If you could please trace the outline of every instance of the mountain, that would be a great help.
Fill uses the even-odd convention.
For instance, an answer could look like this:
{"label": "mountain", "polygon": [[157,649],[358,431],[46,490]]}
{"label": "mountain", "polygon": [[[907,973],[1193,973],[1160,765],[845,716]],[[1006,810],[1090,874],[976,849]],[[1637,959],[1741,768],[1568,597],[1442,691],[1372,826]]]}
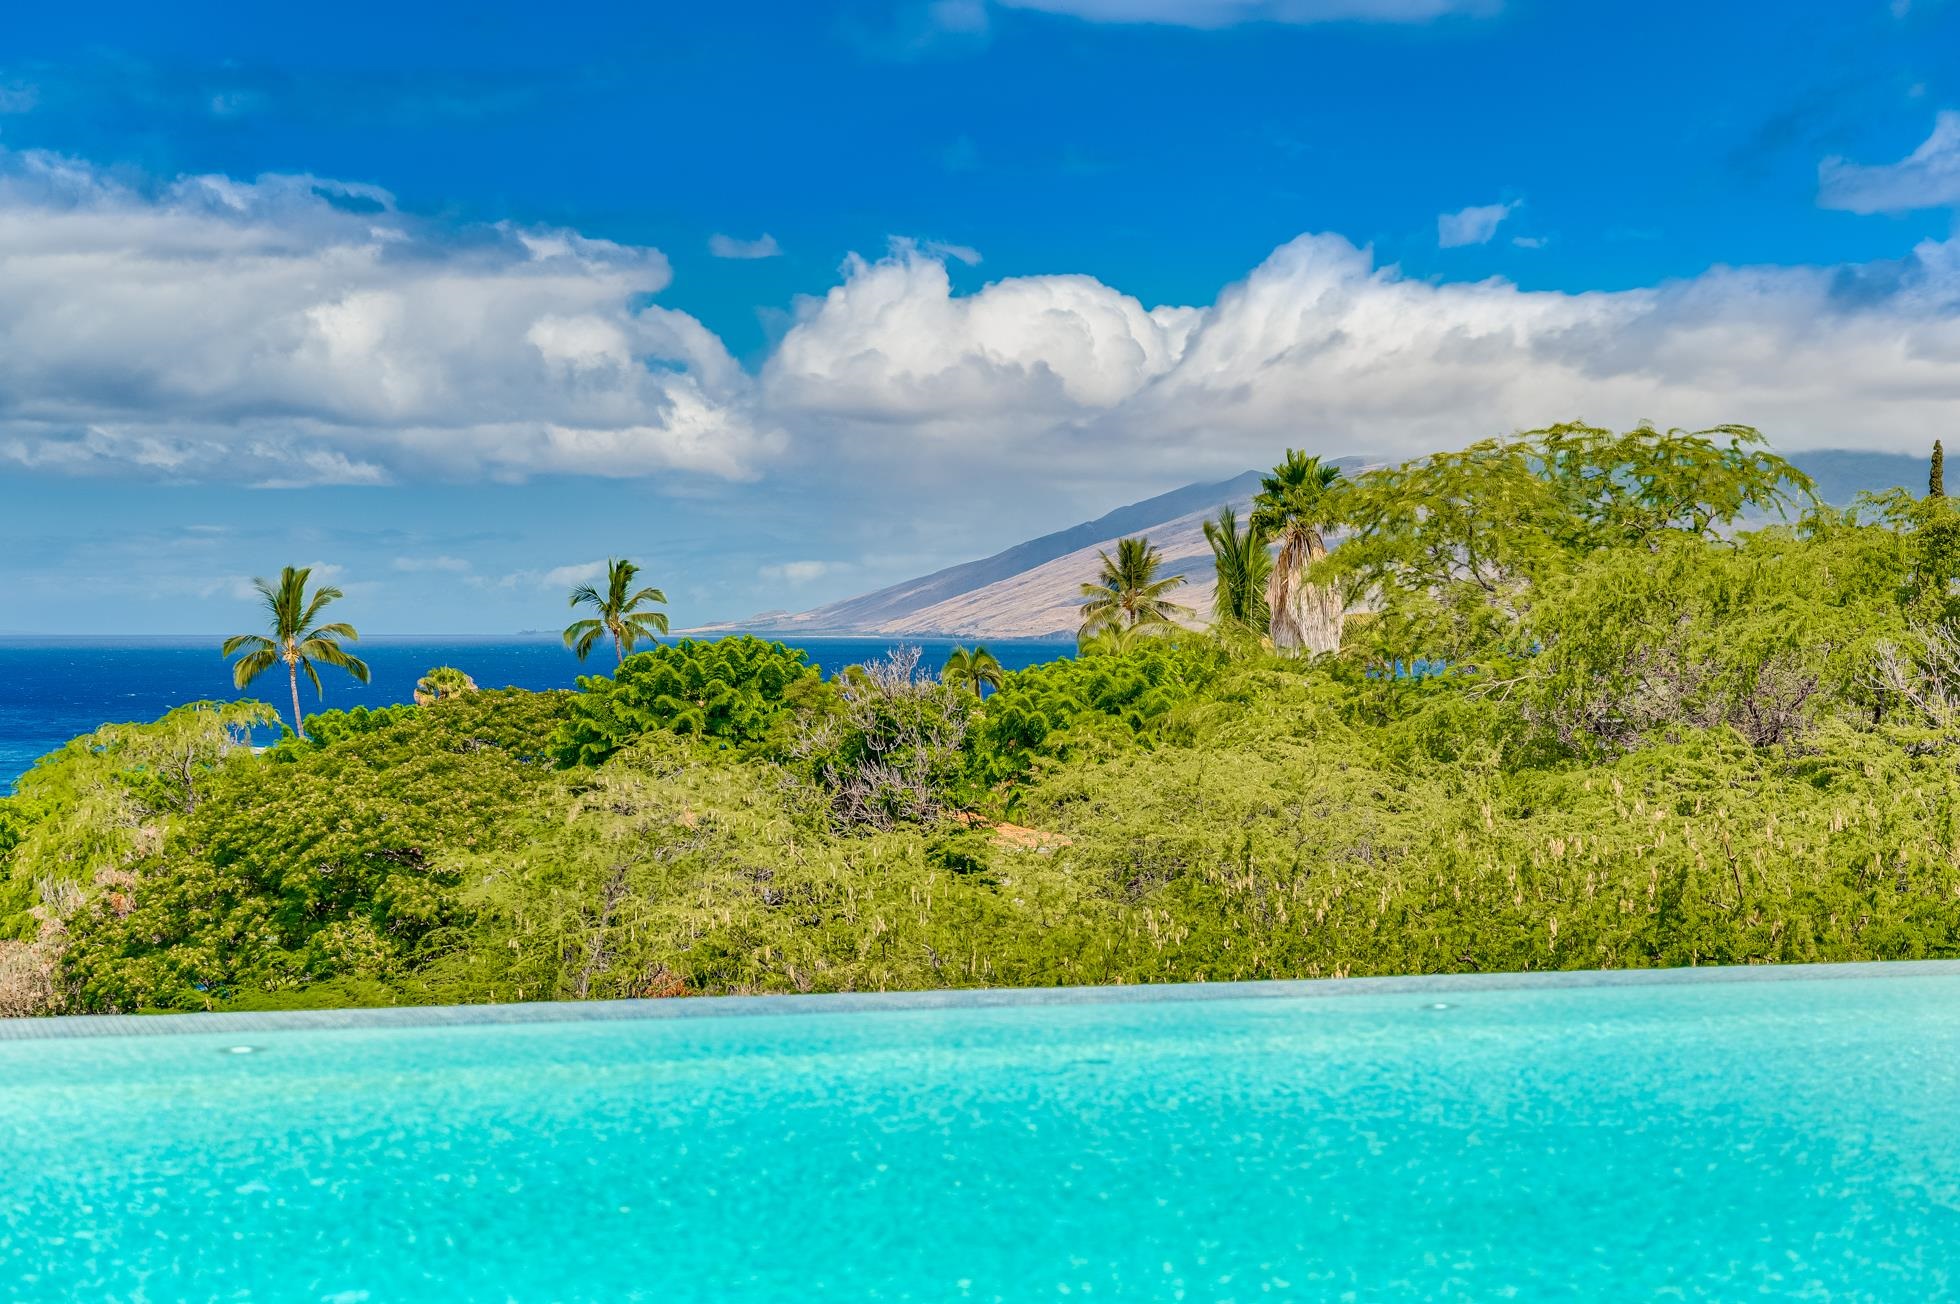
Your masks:
{"label": "mountain", "polygon": [[[1096,552],[1121,537],[1145,533],[1165,552],[1167,572],[1189,573],[1194,585],[1178,593],[1180,603],[1208,612],[1210,600],[1210,553],[1202,537],[1201,521],[1224,503],[1246,504],[1259,484],[1259,473],[1247,472],[1228,481],[1189,485],[1112,511],[1096,519],[1021,543],[993,555],[801,613],[765,613],[728,627],[778,634],[869,634],[1011,638],[1074,633],[1079,585],[1096,574]],[[1206,581],[1201,595],[1195,581]]]}
{"label": "mountain", "polygon": [[[773,611],[694,633],[737,629],[777,635],[905,635],[995,639],[1070,636],[1078,625],[1079,586],[1097,575],[1098,550],[1112,548],[1117,538],[1145,533],[1165,556],[1165,574],[1184,574],[1189,582],[1171,596],[1203,622],[1209,615],[1214,586],[1211,554],[1202,534],[1203,521],[1225,503],[1245,508],[1258,486],[1260,473],[1249,471],[1227,481],[1190,485],[1114,510],[1094,520],[1024,542],[986,558],[960,564],[868,593],[799,613]],[[1927,466],[1920,456],[1820,449],[1790,455],[1790,460],[1815,479],[1821,499],[1841,507],[1863,492],[1902,486],[1922,490]],[[1368,465],[1360,458],[1342,458],[1337,463],[1351,473]]]}

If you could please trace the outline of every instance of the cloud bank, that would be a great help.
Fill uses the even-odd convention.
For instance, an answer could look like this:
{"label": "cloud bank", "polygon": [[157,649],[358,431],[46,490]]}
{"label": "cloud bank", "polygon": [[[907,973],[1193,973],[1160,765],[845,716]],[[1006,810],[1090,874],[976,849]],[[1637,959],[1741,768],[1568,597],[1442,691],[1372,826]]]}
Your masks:
{"label": "cloud bank", "polygon": [[646,302],[669,281],[662,255],[569,232],[515,227],[444,228],[399,211],[385,191],[309,177],[191,178],[146,189],[52,155],[0,156],[0,462],[42,471],[280,485],[579,475],[739,479],[771,474],[809,483],[920,484],[935,475],[969,498],[1039,476],[1047,486],[1163,482],[1264,464],[1285,445],[1373,456],[1407,455],[1559,419],[1680,424],[1752,421],[1782,445],[1917,449],[1950,429],[1960,394],[1960,245],[1928,241],[1895,262],[1845,267],[1716,268],[1694,278],[1618,292],[1531,291],[1501,279],[1441,284],[1410,279],[1337,234],[1306,234],[1282,246],[1208,305],[1152,305],[1087,275],[1013,276],[955,294],[946,263],[972,251],[898,241],[881,257],[848,259],[830,291],[797,303],[789,330],[752,374],[694,317]]}
{"label": "cloud bank", "polygon": [[779,440],[744,401],[748,383],[719,340],[682,312],[631,305],[671,279],[662,254],[561,231],[504,226],[448,230],[399,212],[385,190],[303,176],[191,177],[147,190],[58,155],[0,153],[0,458],[33,468],[240,480],[258,484],[377,483],[409,474],[518,476],[546,472],[631,476],[670,468],[738,476]]}

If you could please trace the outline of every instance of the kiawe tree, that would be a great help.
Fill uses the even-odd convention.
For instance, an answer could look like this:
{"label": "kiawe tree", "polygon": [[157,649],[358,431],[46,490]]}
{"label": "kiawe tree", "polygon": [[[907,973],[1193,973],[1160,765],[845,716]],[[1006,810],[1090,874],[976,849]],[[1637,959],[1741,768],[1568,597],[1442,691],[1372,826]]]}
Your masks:
{"label": "kiawe tree", "polygon": [[621,663],[640,641],[649,641],[670,631],[666,613],[641,609],[667,601],[663,591],[654,587],[632,588],[640,569],[629,560],[608,560],[604,592],[591,585],[581,585],[570,591],[570,607],[588,606],[598,611],[596,616],[575,621],[563,631],[564,642],[582,661],[601,638],[610,638],[618,659]]}
{"label": "kiawe tree", "polygon": [[417,705],[428,705],[477,691],[478,687],[472,677],[460,669],[452,666],[438,666],[428,672],[417,682],[413,696]]}
{"label": "kiawe tree", "polygon": [[267,609],[270,636],[243,633],[227,639],[220,650],[226,658],[243,653],[234,664],[234,683],[241,690],[274,665],[284,664],[288,670],[294,734],[304,734],[298,687],[299,676],[303,671],[321,697],[325,692],[315,667],[315,662],[341,668],[363,685],[370,680],[369,666],[340,646],[340,640],[357,641],[360,635],[347,623],[314,624],[326,606],[344,596],[340,588],[326,584],[307,594],[311,568],[297,568],[285,567],[276,586],[261,577],[253,582]]}
{"label": "kiawe tree", "polygon": [[1270,569],[1266,592],[1270,634],[1275,648],[1319,654],[1339,650],[1345,605],[1336,587],[1308,580],[1308,570],[1327,555],[1324,531],[1335,522],[1341,469],[1303,452],[1289,449],[1284,461],[1263,479],[1251,518],[1252,528],[1279,542],[1279,552]]}
{"label": "kiawe tree", "polygon": [[1325,569],[1381,611],[1370,632],[1382,658],[1447,661],[1459,670],[1529,652],[1540,641],[1532,629],[1532,607],[1543,591],[1601,549],[1624,549],[1654,555],[1684,541],[1719,542],[1748,514],[1785,515],[1792,503],[1812,497],[1813,484],[1802,472],[1764,447],[1761,435],[1744,425],[1662,431],[1645,424],[1623,433],[1569,422],[1359,475],[1343,493],[1340,517],[1350,534]]}
{"label": "kiawe tree", "polygon": [[1167,626],[1193,614],[1190,609],[1168,601],[1165,595],[1186,583],[1182,574],[1159,578],[1163,555],[1143,536],[1119,539],[1115,555],[1101,551],[1099,581],[1081,585],[1081,624],[1077,637],[1087,640],[1107,630],[1130,631],[1152,626]]}
{"label": "kiawe tree", "polygon": [[1241,528],[1236,510],[1229,505],[1220,508],[1216,517],[1203,523],[1204,535],[1214,554],[1216,582],[1213,606],[1214,623],[1221,627],[1250,630],[1263,635],[1271,624],[1266,592],[1273,566],[1268,534],[1254,521]]}

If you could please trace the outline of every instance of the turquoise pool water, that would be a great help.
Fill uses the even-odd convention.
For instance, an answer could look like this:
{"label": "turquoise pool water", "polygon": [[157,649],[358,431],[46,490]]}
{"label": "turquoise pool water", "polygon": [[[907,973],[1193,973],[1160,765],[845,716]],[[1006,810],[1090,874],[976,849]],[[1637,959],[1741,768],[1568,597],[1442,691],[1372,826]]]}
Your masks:
{"label": "turquoise pool water", "polygon": [[0,1026],[0,1296],[24,1299],[1132,1300],[1801,1298],[1927,1300],[1960,1285],[1960,968],[1935,965],[1585,986],[1282,984],[942,1006],[893,1001],[693,1003],[676,1018],[605,1008],[598,1018],[454,1026],[278,1026],[254,1018],[139,1025],[166,1035],[72,1036],[72,1025]]}

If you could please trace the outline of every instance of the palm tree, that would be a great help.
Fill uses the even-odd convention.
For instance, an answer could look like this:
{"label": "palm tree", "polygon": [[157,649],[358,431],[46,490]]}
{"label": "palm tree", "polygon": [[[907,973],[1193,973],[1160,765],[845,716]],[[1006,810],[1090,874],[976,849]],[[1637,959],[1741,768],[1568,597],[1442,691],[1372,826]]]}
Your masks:
{"label": "palm tree", "polygon": [[1082,621],[1078,638],[1087,638],[1109,628],[1127,630],[1149,625],[1167,625],[1192,614],[1190,609],[1166,601],[1164,595],[1187,582],[1182,575],[1156,578],[1163,559],[1160,551],[1151,546],[1146,536],[1119,539],[1115,556],[1100,551],[1101,573],[1097,582],[1080,585]]}
{"label": "palm tree", "polygon": [[325,692],[313,663],[317,662],[345,669],[356,681],[365,684],[371,679],[368,665],[342,648],[338,640],[358,641],[359,635],[352,626],[339,622],[315,626],[315,620],[328,604],[345,596],[340,588],[326,584],[315,589],[309,599],[306,590],[311,568],[297,568],[284,567],[276,586],[261,577],[252,581],[270,616],[270,637],[254,634],[234,635],[222,644],[222,655],[228,657],[244,652],[234,664],[234,683],[241,690],[262,673],[282,662],[288,670],[295,734],[304,734],[297,680],[302,670],[322,697]]}
{"label": "palm tree", "polygon": [[427,673],[417,682],[413,695],[416,704],[425,706],[438,701],[458,697],[477,690],[477,684],[468,674],[453,666],[438,666]]}
{"label": "palm tree", "polygon": [[1004,669],[996,657],[981,644],[969,650],[962,646],[956,646],[949,655],[941,674],[942,681],[963,687],[980,697],[984,697],[986,688],[990,686],[997,691],[1004,686]]}
{"label": "palm tree", "polygon": [[1290,448],[1284,461],[1262,480],[1261,492],[1254,499],[1252,527],[1279,541],[1280,548],[1267,583],[1270,634],[1276,648],[1301,649],[1317,654],[1339,649],[1345,604],[1333,587],[1313,584],[1306,579],[1307,570],[1327,554],[1323,530],[1332,523],[1340,468]]}
{"label": "palm tree", "polygon": [[1251,521],[1242,532],[1236,510],[1228,505],[1220,508],[1217,517],[1204,523],[1204,534],[1214,553],[1216,577],[1213,611],[1215,625],[1265,632],[1271,620],[1265,592],[1273,565],[1266,532]]}
{"label": "palm tree", "polygon": [[571,590],[569,606],[589,605],[598,611],[597,617],[578,620],[563,631],[564,642],[582,661],[600,638],[609,636],[621,663],[639,641],[669,632],[668,616],[663,612],[638,610],[645,604],[663,604],[668,600],[660,589],[648,586],[633,591],[633,582],[640,570],[633,562],[623,560],[608,560],[605,593],[589,584]]}

